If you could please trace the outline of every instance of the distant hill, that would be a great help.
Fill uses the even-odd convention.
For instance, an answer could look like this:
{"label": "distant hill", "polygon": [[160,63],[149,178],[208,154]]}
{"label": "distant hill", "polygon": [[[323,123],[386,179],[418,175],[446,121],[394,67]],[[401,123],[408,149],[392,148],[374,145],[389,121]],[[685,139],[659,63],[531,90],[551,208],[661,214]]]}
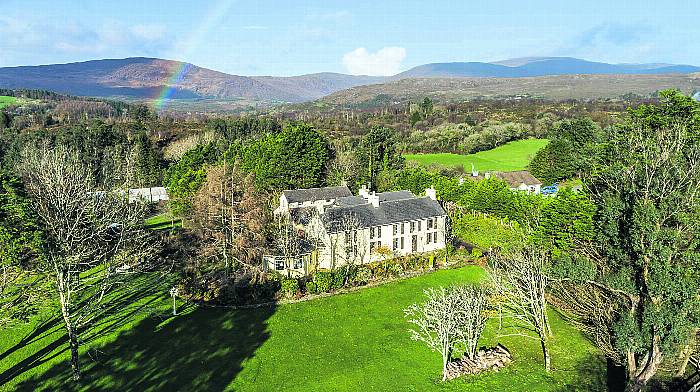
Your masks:
{"label": "distant hill", "polygon": [[337,92],[321,99],[326,104],[341,106],[380,106],[397,102],[418,101],[428,97],[444,102],[453,102],[479,98],[494,99],[505,99],[538,98],[554,100],[578,99],[617,98],[627,95],[633,95],[641,97],[648,97],[660,90],[672,88],[676,88],[688,94],[692,93],[700,89],[700,73],[692,74],[662,74],[630,75],[626,74],[604,75],[563,75],[511,78],[427,78],[401,79],[382,84],[360,86]]}
{"label": "distant hill", "polygon": [[[288,77],[232,75],[177,61],[139,57],[135,58],[95,60],[77,63],[0,68],[0,88],[47,90],[79,96],[114,97],[127,97],[139,99],[154,99],[167,90],[171,99],[205,98],[235,103],[244,106],[253,101],[270,104],[307,102],[335,94],[342,98],[345,90],[356,92],[376,91],[379,95],[385,88],[387,95],[409,95],[415,92],[435,93],[437,89],[447,89],[439,94],[458,95],[467,90],[473,95],[487,86],[492,89],[483,93],[487,95],[512,94],[535,94],[542,91],[556,92],[556,96],[573,97],[590,95],[590,88],[584,86],[583,90],[571,92],[572,86],[580,86],[583,79],[554,79],[544,82],[533,77],[565,75],[651,75],[688,74],[700,71],[700,67],[668,64],[610,64],[563,57],[536,57],[513,59],[490,63],[480,62],[436,63],[422,65],[390,77],[355,76],[336,73],[320,73]],[[609,87],[616,93],[636,93],[639,89],[621,90],[634,83],[628,77],[621,86],[596,86],[595,90]],[[506,81],[514,86],[523,86],[522,90],[517,91],[504,85]],[[396,84],[386,83],[418,78],[422,80]],[[641,78],[645,86],[657,86],[647,79]],[[558,83],[574,83],[553,88],[552,80]],[[402,92],[394,91],[397,86],[406,89]],[[438,83],[421,79],[441,79]],[[593,78],[590,83],[598,83],[602,80]],[[446,82],[442,79],[456,79],[456,82]],[[466,88],[470,85],[479,86],[480,89]],[[458,88],[450,93],[452,83]],[[535,85],[545,83],[540,89]],[[517,77],[528,80],[517,81]],[[357,90],[361,85],[367,88]]]}
{"label": "distant hill", "polygon": [[[122,96],[134,98],[156,98],[168,84],[173,87],[171,98],[181,99],[198,98],[246,99],[264,101],[299,102],[316,99],[337,91],[360,85],[382,82],[384,78],[326,73],[289,77],[253,77],[232,75],[176,61],[148,58],[119,59],[97,60],[76,63],[49,65],[0,68],[0,88],[19,88],[42,89],[81,96]],[[178,78],[172,76],[182,72]]]}
{"label": "distant hill", "polygon": [[612,64],[588,61],[569,57],[531,57],[527,58],[513,59],[490,63],[472,62],[435,63],[418,66],[396,75],[393,79],[434,77],[439,78],[466,77],[502,77],[511,78],[562,75],[589,74],[662,74],[680,73],[684,74],[700,71],[700,67],[688,65],[654,64]]}

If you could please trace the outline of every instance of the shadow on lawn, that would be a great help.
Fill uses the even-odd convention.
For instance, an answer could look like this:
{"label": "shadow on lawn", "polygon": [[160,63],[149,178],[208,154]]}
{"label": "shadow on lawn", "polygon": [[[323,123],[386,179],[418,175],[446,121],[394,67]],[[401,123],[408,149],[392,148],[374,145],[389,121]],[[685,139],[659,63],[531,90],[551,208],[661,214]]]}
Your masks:
{"label": "shadow on lawn", "polygon": [[[99,321],[88,330],[81,332],[82,347],[81,351],[88,348],[95,339],[111,334],[133,319],[136,314],[143,312],[149,312],[150,306],[159,299],[158,295],[163,289],[158,283],[164,280],[158,275],[143,276],[138,283],[125,290],[115,293],[105,307],[99,310]],[[10,348],[0,354],[0,361],[28,345],[36,345],[36,350],[4,371],[0,375],[0,387],[14,378],[67,352],[67,338],[61,316],[54,316],[41,322],[30,332]],[[43,339],[47,340],[40,346],[37,342]]]}
{"label": "shadow on lawn", "polygon": [[622,391],[625,387],[625,369],[615,365],[612,361],[603,358],[599,355],[591,355],[574,364],[573,368],[567,369],[559,369],[554,371],[572,372],[575,376],[569,382],[558,390],[562,392],[575,391]]}
{"label": "shadow on lawn", "polygon": [[198,308],[186,314],[165,319],[147,318],[120,335],[114,342],[96,350],[97,356],[91,359],[82,355],[83,379],[77,383],[70,381],[70,365],[65,361],[20,384],[18,390],[157,390],[223,390],[242,369],[243,361],[253,356],[256,350],[268,339],[267,320],[275,312],[275,306],[250,310],[236,311],[208,308]]}

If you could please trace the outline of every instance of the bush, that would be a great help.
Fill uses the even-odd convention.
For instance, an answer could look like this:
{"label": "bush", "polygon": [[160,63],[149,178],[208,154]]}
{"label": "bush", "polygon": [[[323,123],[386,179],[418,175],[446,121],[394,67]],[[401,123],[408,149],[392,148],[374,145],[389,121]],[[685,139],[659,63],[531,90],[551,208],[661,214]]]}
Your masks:
{"label": "bush", "polygon": [[315,294],[319,292],[317,284],[313,281],[311,280],[307,282],[306,283],[306,293],[309,294]]}
{"label": "bush", "polygon": [[389,275],[393,277],[397,277],[401,275],[404,271],[404,269],[401,264],[397,263],[391,263],[388,268],[388,271]]}
{"label": "bush", "polygon": [[332,278],[331,287],[334,289],[339,289],[343,287],[345,282],[346,272],[347,271],[345,268],[341,267],[333,272],[332,274]]}
{"label": "bush", "polygon": [[281,283],[281,291],[282,295],[286,298],[293,298],[297,293],[299,289],[299,281],[295,278],[282,278]]}
{"label": "bush", "polygon": [[366,284],[371,280],[373,276],[372,271],[370,268],[364,266],[360,266],[357,270],[353,280],[355,283],[362,284]]}
{"label": "bush", "polygon": [[319,271],[314,274],[313,281],[316,285],[317,289],[317,292],[328,292],[331,288],[332,281],[333,277],[331,272]]}
{"label": "bush", "polygon": [[478,259],[480,259],[483,255],[483,254],[482,250],[476,247],[474,247],[471,252],[471,258],[475,260]]}

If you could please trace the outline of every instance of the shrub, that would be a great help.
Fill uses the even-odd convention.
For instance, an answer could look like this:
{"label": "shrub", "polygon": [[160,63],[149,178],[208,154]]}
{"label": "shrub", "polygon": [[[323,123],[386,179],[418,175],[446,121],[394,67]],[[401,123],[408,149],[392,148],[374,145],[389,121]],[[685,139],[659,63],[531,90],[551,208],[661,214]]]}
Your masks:
{"label": "shrub", "polygon": [[401,264],[397,263],[391,263],[388,268],[388,271],[389,275],[393,277],[397,277],[401,275],[404,271],[404,269]]}
{"label": "shrub", "polygon": [[483,253],[480,248],[474,247],[471,252],[471,258],[475,260],[478,259],[480,259],[483,255]]}
{"label": "shrub", "polygon": [[332,273],[324,271],[319,271],[314,274],[313,281],[317,287],[317,292],[326,292],[331,289],[332,279]]}
{"label": "shrub", "polygon": [[343,287],[345,282],[345,280],[347,273],[347,269],[344,267],[343,267],[336,269],[332,274],[332,278],[331,287],[334,289],[339,289]]}
{"label": "shrub", "polygon": [[306,293],[309,294],[315,294],[319,292],[317,284],[313,281],[311,280],[306,282]]}
{"label": "shrub", "polygon": [[280,281],[282,277],[275,273],[269,273],[264,275],[263,279],[253,283],[249,281],[239,280],[229,289],[227,294],[229,303],[241,304],[249,304],[273,301],[280,291],[281,287]]}
{"label": "shrub", "polygon": [[366,284],[371,280],[373,276],[372,271],[369,267],[362,266],[358,268],[353,280],[355,282],[359,284]]}
{"label": "shrub", "polygon": [[281,291],[282,295],[286,298],[290,298],[294,297],[297,293],[299,289],[299,281],[295,278],[282,278],[281,283]]}

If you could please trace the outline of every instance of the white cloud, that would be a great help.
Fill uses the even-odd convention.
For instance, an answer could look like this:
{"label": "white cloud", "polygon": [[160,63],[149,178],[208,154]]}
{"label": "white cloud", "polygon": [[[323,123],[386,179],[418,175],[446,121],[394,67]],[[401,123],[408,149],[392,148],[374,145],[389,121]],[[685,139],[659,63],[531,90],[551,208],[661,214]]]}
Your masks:
{"label": "white cloud", "polygon": [[402,47],[385,47],[374,53],[368,52],[366,48],[360,47],[344,55],[342,60],[343,64],[349,73],[355,75],[388,76],[399,73],[401,65],[406,56],[406,50]]}
{"label": "white cloud", "polygon": [[131,24],[115,20],[107,20],[95,25],[89,25],[77,20],[50,20],[40,16],[21,18],[0,15],[0,29],[3,33],[0,43],[0,66],[26,65],[76,61],[81,60],[106,57],[158,56],[172,46],[172,40],[165,25],[155,23],[143,24]]}

